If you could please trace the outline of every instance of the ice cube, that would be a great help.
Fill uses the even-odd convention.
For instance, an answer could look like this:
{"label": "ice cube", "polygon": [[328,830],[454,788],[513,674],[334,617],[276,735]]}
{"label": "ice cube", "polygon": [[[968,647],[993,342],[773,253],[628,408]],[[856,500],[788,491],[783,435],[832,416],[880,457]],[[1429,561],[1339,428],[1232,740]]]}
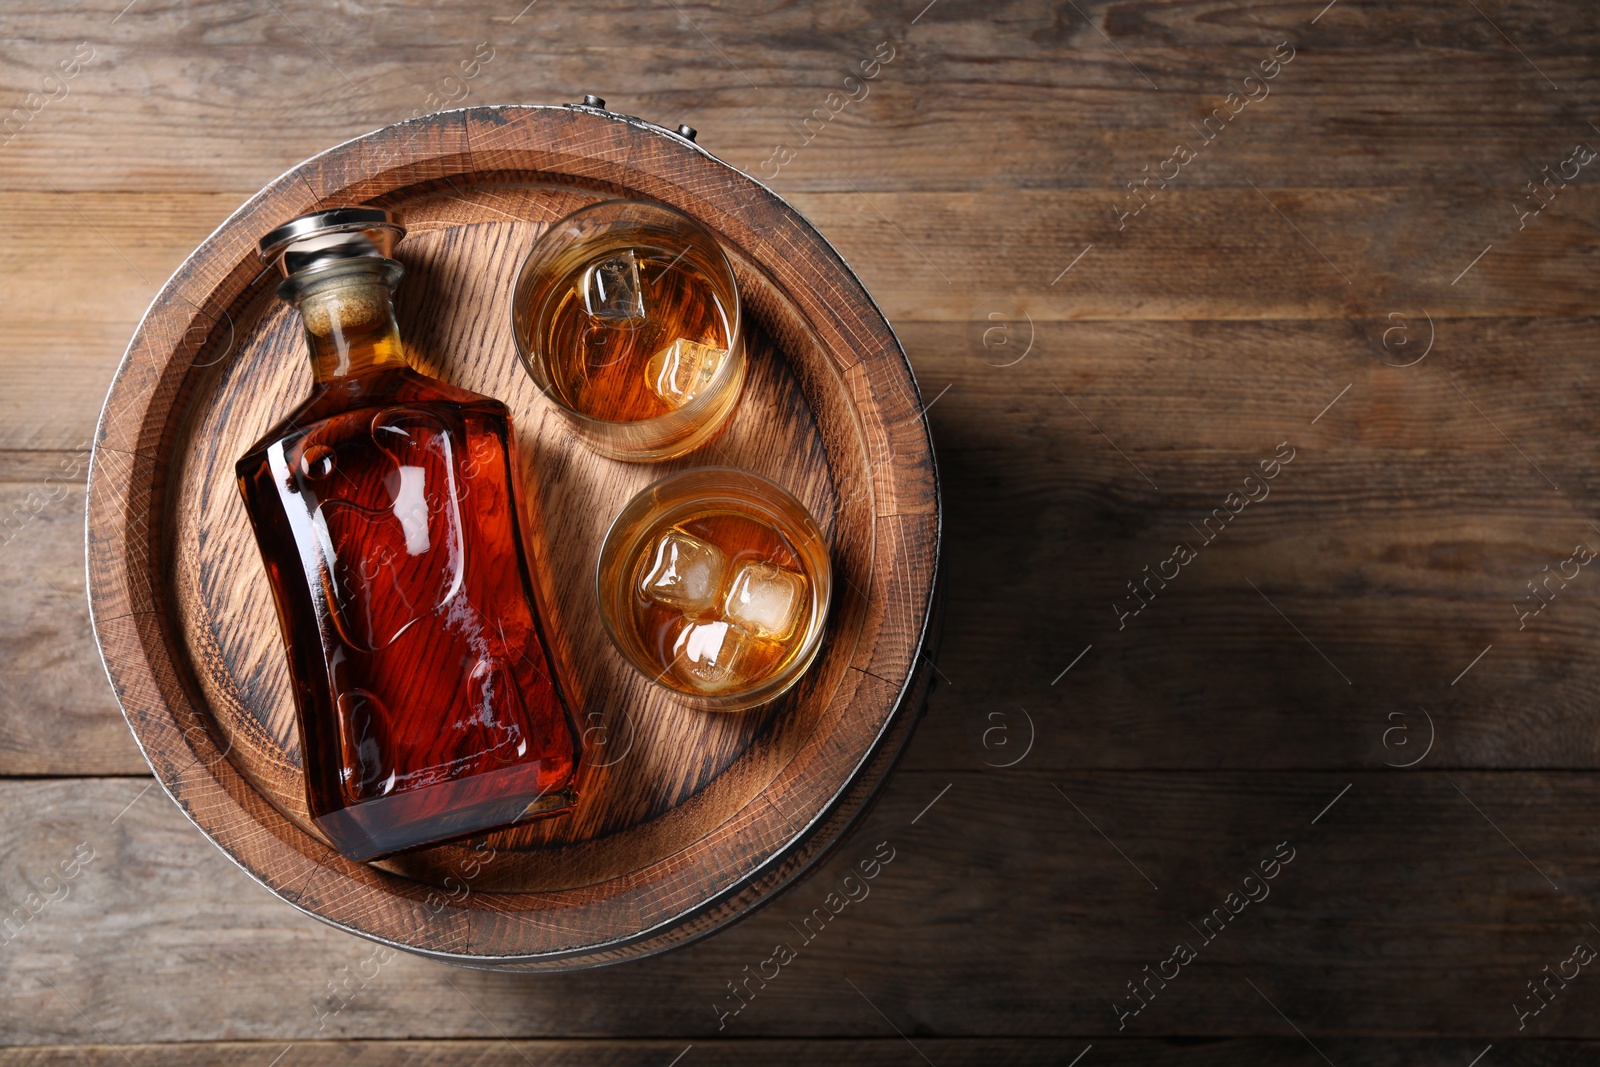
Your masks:
{"label": "ice cube", "polygon": [[728,354],[728,350],[683,338],[678,338],[653,356],[646,365],[645,373],[648,386],[658,397],[672,407],[681,407],[699,394],[712,379]]}
{"label": "ice cube", "polygon": [[674,529],[667,532],[656,544],[653,561],[642,583],[641,591],[648,598],[677,608],[689,615],[702,613],[714,606],[721,588],[726,567],[726,557],[718,548]]}
{"label": "ice cube", "polygon": [[736,628],[723,621],[700,622],[688,621],[674,643],[672,668],[677,676],[699,691],[706,693],[718,693],[743,682],[741,669],[747,648],[747,638]]}
{"label": "ice cube", "polygon": [[801,616],[806,590],[806,580],[802,575],[769,563],[756,561],[744,564],[736,570],[729,585],[722,613],[724,619],[755,636],[783,641],[793,633]]}
{"label": "ice cube", "polygon": [[630,248],[592,264],[584,274],[583,291],[586,309],[590,315],[612,324],[631,324],[641,322],[647,317],[637,258]]}

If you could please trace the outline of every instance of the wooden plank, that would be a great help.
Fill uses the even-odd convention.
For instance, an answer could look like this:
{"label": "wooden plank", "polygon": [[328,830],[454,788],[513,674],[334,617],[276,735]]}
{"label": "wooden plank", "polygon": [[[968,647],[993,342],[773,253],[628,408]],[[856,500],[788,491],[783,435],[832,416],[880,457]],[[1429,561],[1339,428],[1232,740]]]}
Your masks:
{"label": "wooden plank", "polygon": [[[1039,767],[1359,766],[1405,761],[1388,715],[1425,709],[1441,723],[1436,759],[1464,766],[1600,766],[1600,742],[1586,724],[1600,683],[1587,652],[1600,637],[1600,604],[1581,577],[1523,626],[1515,605],[1532,610],[1527,586],[1569,557],[1578,541],[1600,548],[1587,503],[1600,489],[1600,464],[1571,441],[1600,436],[1600,405],[1589,400],[1592,325],[1582,320],[1437,320],[1437,349],[1413,368],[1385,367],[1381,317],[1334,334],[1322,323],[1040,323],[1033,351],[1013,366],[993,366],[998,351],[982,344],[983,323],[910,325],[902,330],[929,399],[949,388],[928,413],[943,465],[948,553],[941,687],[910,758],[916,766],[970,767],[1003,760],[982,738],[1022,737],[1025,708],[1040,730],[1033,758]],[[81,490],[21,480],[0,486],[0,522],[42,508],[0,553],[17,594],[2,609],[12,653],[0,665],[13,725],[0,749],[0,773],[142,773],[81,619]],[[1263,499],[1205,546],[1196,529],[1283,440],[1299,451]],[[1123,629],[1112,605],[1137,606],[1126,586],[1169,558],[1179,541],[1201,545],[1199,560]],[[7,460],[20,472],[40,469],[28,452]],[[1450,683],[1490,643],[1496,647],[1456,685]],[[1201,743],[1187,725],[1202,714],[1211,722]],[[1017,566],[1019,530],[1029,543]],[[1087,645],[1095,649],[1061,675]]]}
{"label": "wooden plank", "polygon": [[82,486],[86,480],[89,446],[85,441],[82,447],[69,450],[0,450],[0,483],[13,482],[31,485],[35,482],[47,487],[45,504],[64,499],[54,487],[58,484]]}
{"label": "wooden plank", "polygon": [[[1470,1039],[1382,1039],[1319,1038],[1315,1048],[1298,1037],[1231,1038],[1192,1042],[1133,1040],[1091,1034],[1086,1037],[1050,1039],[916,1037],[910,1045],[907,1038],[726,1040],[699,1038],[691,1044],[669,1040],[633,1041],[613,1039],[562,1040],[492,1039],[442,1041],[200,1042],[181,1044],[40,1046],[0,1050],[0,1067],[54,1067],[65,1064],[105,1067],[209,1067],[221,1065],[260,1067],[281,1052],[285,1067],[383,1067],[400,1062],[415,1067],[468,1063],[478,1067],[523,1067],[530,1062],[550,1067],[669,1067],[680,1054],[683,1064],[824,1063],[841,1067],[877,1067],[885,1063],[922,1063],[918,1052],[941,1067],[1022,1067],[1066,1064],[1089,1048],[1094,1058],[1083,1063],[1161,1067],[1235,1067],[1240,1064],[1271,1064],[1277,1067],[1326,1067],[1319,1048],[1336,1064],[1359,1063],[1368,1067],[1414,1067],[1419,1064],[1463,1067],[1489,1043]],[[1592,1063],[1600,1049],[1594,1041],[1525,1041],[1495,1046],[1494,1063],[1506,1067],[1579,1067]]]}
{"label": "wooden plank", "polygon": [[[467,92],[466,102],[565,102],[593,90],[621,109],[669,125],[694,124],[708,147],[757,175],[778,144],[803,147],[776,180],[785,189],[979,189],[992,187],[998,171],[1018,186],[1117,184],[1158,161],[1286,38],[1300,49],[1265,100],[1240,116],[1251,128],[1200,181],[1232,183],[1278,174],[1290,184],[1366,185],[1383,172],[1442,188],[1492,172],[1514,188],[1527,179],[1521,159],[1543,160],[1591,133],[1580,119],[1594,25],[1582,2],[1500,4],[1490,24],[1471,10],[1413,2],[1379,8],[1349,2],[1314,26],[1298,4],[1264,9],[1243,3],[1079,5],[1083,15],[1035,0],[966,7],[945,3],[918,19],[898,7],[823,14],[801,4],[752,16],[728,4],[681,12],[639,1],[598,9],[538,8],[519,18],[485,10],[444,14],[418,4],[347,16],[296,3],[277,11],[231,0],[184,13],[136,7],[120,18],[111,0],[14,20],[0,96],[21,103],[85,41],[96,51],[58,99],[39,108],[7,147],[6,186],[39,190],[148,187],[248,192],[320,149],[430,107],[429,94]],[[861,82],[844,83],[884,40],[897,50],[857,103],[829,105],[829,93],[861,95]],[[472,78],[449,86],[480,42],[495,50]],[[838,111],[808,145],[801,123],[817,109]],[[1504,26],[1537,69],[1508,46],[1494,25]]]}
{"label": "wooden plank", "polygon": [[[1293,1036],[1255,987],[1311,1038],[1473,1035],[1488,1041],[1600,1037],[1600,986],[1574,980],[1519,1034],[1514,1004],[1531,996],[1525,984],[1593,938],[1584,893],[1600,874],[1600,858],[1577,846],[1600,802],[1594,776],[1557,773],[1076,772],[1053,776],[1016,770],[899,773],[867,820],[817,871],[756,914],[714,938],[629,966],[545,977],[464,971],[398,955],[325,927],[252,887],[147,780],[0,781],[7,819],[0,837],[0,879],[7,910],[53,893],[0,953],[0,1036],[7,1044],[409,1038],[638,1036],[890,1038],[890,1024],[912,1037],[1229,1036],[1242,1031]],[[1127,988],[1184,942],[1197,954],[1120,1032],[1115,1004],[1135,1006]],[[1277,853],[1266,897],[1197,934],[1201,921]],[[755,974],[781,941],[796,954],[763,987],[753,982],[740,1010],[727,984]],[[95,853],[72,880],[43,883],[81,842]],[[846,890],[858,898],[825,923],[811,912]]]}
{"label": "wooden plank", "polygon": [[[1385,319],[1390,310],[1459,318],[1592,313],[1600,291],[1584,263],[1600,193],[1576,184],[1519,232],[1512,189],[1477,186],[1445,190],[1396,187],[1354,190],[1285,187],[1274,183],[1253,189],[1169,189],[1119,229],[1111,190],[1005,190],[980,193],[805,193],[794,203],[859,271],[892,322],[965,320],[989,303],[1019,303],[1034,321],[1102,319]],[[118,324],[129,334],[162,282],[243,199],[230,194],[113,193],[53,194],[0,192],[0,222],[9,232],[0,274],[15,294],[4,315],[26,332],[6,340],[6,362],[19,377],[33,350],[61,351],[118,337],[84,329],[89,324]],[[65,207],[94,222],[92,240],[52,221]],[[1495,248],[1455,282],[1488,243]],[[92,288],[74,282],[86,276],[102,279]]]}
{"label": "wooden plank", "polygon": [[[1600,205],[1600,192],[1576,186],[1520,234],[1506,198],[1491,190],[1367,190],[1347,192],[1271,189],[1270,196],[1294,221],[1286,222],[1255,190],[1174,190],[1118,234],[1104,193],[805,195],[797,203],[858,271],[898,328],[925,321],[960,322],[969,329],[979,362],[1004,363],[1012,351],[982,351],[981,339],[999,316],[1017,332],[1057,321],[1149,319],[1357,321],[1360,344],[1380,356],[1400,314],[1420,336],[1423,319],[1588,315],[1597,307],[1597,278],[1585,268],[1589,218]],[[0,221],[13,220],[12,254],[0,258],[0,277],[15,293],[0,334],[0,448],[71,449],[86,439],[121,353],[162,280],[236,203],[232,197],[85,193],[68,201],[95,222],[96,240],[82,241],[69,229],[37,222],[61,210],[54,194],[0,193]],[[104,284],[89,290],[64,279],[104,275]],[[1348,338],[1351,326],[1324,328],[1323,339]],[[1397,346],[1392,362],[1410,357]]]}
{"label": "wooden plank", "polygon": [[[6,727],[0,734],[0,773],[35,775],[62,774],[148,774],[148,769],[133,740],[110,689],[91,630],[84,581],[83,517],[84,494],[81,469],[72,481],[0,481],[0,577],[10,592],[0,603],[0,704]],[[49,453],[59,458],[52,473],[63,473],[62,461],[70,468],[75,454]]]}
{"label": "wooden plank", "polygon": [[[1600,548],[1590,504],[1600,473],[1573,442],[1597,435],[1590,403],[1561,400],[1589,394],[1592,324],[1580,320],[1441,325],[1439,349],[1414,368],[1387,367],[1377,331],[1354,328],[1341,340],[1303,325],[1157,327],[1149,324],[1042,328],[1036,352],[1012,367],[989,367],[980,344],[957,348],[932,325],[905,330],[928,392],[950,389],[931,412],[946,490],[949,573],[941,672],[945,682],[925,729],[946,732],[925,751],[999,762],[980,742],[989,725],[1008,723],[1017,738],[1031,713],[1041,732],[1036,758],[1090,765],[1232,766],[1234,760],[1289,767],[1407,762],[1420,747],[1400,752],[1391,712],[1423,729],[1422,706],[1442,724],[1436,759],[1470,765],[1492,750],[1500,766],[1590,766],[1595,679],[1584,666],[1596,635],[1595,597],[1582,580],[1549,585],[1550,605],[1524,622],[1518,611],[1538,607],[1527,586],[1570,557],[1579,541]],[[1197,529],[1283,440],[1300,451],[1253,514],[1247,508],[1223,535]],[[1141,594],[1155,599],[1124,627],[1116,611],[1139,608],[1127,582],[1145,582],[1184,542],[1200,554],[1167,588],[1159,577]]]}

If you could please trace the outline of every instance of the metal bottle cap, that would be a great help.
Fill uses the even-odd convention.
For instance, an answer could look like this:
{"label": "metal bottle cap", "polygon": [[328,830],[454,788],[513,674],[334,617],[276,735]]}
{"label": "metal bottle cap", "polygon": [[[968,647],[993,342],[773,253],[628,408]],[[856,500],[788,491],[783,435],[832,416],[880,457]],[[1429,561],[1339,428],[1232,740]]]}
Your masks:
{"label": "metal bottle cap", "polygon": [[262,259],[277,265],[286,277],[341,260],[366,257],[391,260],[394,246],[407,232],[386,209],[344,206],[299,216],[275,228],[260,239],[259,248]]}

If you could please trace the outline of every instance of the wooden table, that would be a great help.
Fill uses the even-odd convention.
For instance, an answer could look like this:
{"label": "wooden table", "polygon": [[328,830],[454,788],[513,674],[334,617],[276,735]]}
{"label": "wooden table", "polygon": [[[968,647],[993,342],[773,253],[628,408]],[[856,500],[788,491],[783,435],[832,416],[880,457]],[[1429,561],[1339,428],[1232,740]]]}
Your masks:
{"label": "wooden table", "polygon": [[[1600,947],[1600,731],[1595,728],[1600,581],[1586,566],[1600,542],[1595,160],[1600,14],[1580,0],[976,3],[736,6],[542,0],[441,11],[414,1],[376,8],[116,0],[6,13],[0,267],[7,299],[0,336],[0,648],[0,905],[11,913],[0,960],[0,1064],[682,1063],[1480,1064],[1591,1063],[1600,1053],[1600,979],[1580,943]],[[103,678],[84,612],[82,525],[84,454],[109,377],[145,306],[182,257],[248,195],[300,159],[359,132],[450,103],[575,101],[587,90],[621,111],[700,129],[700,143],[791,198],[855,266],[901,336],[921,379],[944,476],[946,591],[938,691],[901,767],[854,837],[773,905],[710,940],[644,963],[556,977],[462,971],[383,952],[295,912],[252,884],[155,788]],[[893,851],[869,889],[807,940],[804,922],[873,851]],[[774,979],[755,978],[779,941],[796,950]]]}

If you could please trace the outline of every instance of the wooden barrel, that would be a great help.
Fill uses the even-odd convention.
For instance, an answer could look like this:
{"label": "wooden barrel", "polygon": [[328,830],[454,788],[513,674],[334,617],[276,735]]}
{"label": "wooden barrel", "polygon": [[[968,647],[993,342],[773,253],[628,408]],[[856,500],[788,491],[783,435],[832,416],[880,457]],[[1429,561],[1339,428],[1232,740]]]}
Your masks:
{"label": "wooden barrel", "polygon": [[[860,812],[903,745],[925,697],[941,526],[936,471],[916,383],[894,334],[855,276],[826,242],[781,198],[693,144],[691,136],[589,106],[469,108],[397,124],[340,145],[291,170],[243,205],[181,265],[150,307],[117,371],[96,433],[87,511],[89,587],[97,639],[120,705],[159,782],[200,829],[261,884],[292,905],[346,930],[433,958],[475,966],[558,970],[647,955],[704,934],[750,910],[815,861]],[[391,208],[410,230],[396,253],[407,269],[396,298],[402,333],[418,369],[508,403],[531,483],[525,525],[531,564],[557,625],[553,644],[570,685],[586,748],[574,813],[368,865],[345,860],[316,833],[307,815],[289,676],[267,581],[233,477],[234,459],[308,393],[311,375],[295,313],[272,295],[276,279],[255,254],[260,234],[315,208],[358,204]],[[508,304],[519,261],[547,225],[581,205],[619,195],[666,202],[698,220],[723,242],[741,287],[751,374],[729,427],[710,444],[666,464],[629,464],[601,458],[577,442],[516,361]],[[627,666],[603,634],[592,587],[596,554],[610,519],[646,484],[674,470],[709,464],[739,466],[777,481],[808,506],[830,539],[836,589],[823,653],[799,685],[775,703],[734,716],[695,712]]]}

